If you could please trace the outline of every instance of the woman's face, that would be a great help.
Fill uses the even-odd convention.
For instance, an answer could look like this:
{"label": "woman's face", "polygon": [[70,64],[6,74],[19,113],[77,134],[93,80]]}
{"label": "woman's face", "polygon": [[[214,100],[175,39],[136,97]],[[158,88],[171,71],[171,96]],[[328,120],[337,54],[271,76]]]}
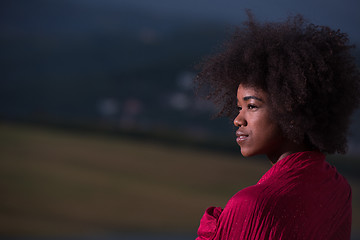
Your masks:
{"label": "woman's face", "polygon": [[268,98],[267,93],[257,88],[247,87],[240,84],[237,93],[237,103],[239,110],[238,116],[234,119],[234,125],[239,128],[236,132],[236,140],[241,149],[242,155],[246,157],[260,154],[264,154],[268,156],[270,160],[281,157],[279,156],[283,154],[283,147],[286,145],[285,140],[279,127],[270,117],[271,108],[268,103]]}

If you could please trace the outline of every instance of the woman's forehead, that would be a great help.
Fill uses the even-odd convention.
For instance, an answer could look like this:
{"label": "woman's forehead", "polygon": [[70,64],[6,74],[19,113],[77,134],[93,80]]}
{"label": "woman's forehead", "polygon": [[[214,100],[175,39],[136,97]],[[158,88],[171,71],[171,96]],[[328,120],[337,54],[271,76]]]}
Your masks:
{"label": "woman's forehead", "polygon": [[262,89],[258,87],[245,85],[244,84],[240,84],[238,87],[237,92],[238,95],[242,95],[244,97],[245,95],[254,96],[261,96],[266,98],[268,94]]}

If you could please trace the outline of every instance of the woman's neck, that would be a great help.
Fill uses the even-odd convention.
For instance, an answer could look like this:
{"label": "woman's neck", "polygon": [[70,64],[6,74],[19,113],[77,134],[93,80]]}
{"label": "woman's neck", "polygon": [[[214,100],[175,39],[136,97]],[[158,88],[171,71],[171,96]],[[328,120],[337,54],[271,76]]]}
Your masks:
{"label": "woman's neck", "polygon": [[304,144],[297,144],[293,142],[289,141],[288,144],[287,144],[280,149],[280,151],[272,153],[267,155],[268,159],[270,160],[273,165],[280,161],[284,158],[294,153],[299,152],[309,151],[313,150],[308,146]]}

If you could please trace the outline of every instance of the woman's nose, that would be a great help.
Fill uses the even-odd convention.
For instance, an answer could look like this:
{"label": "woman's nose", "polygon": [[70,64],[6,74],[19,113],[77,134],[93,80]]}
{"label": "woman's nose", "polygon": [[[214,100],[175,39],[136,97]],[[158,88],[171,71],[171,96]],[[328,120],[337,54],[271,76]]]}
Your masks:
{"label": "woman's nose", "polygon": [[247,124],[247,123],[244,117],[240,112],[235,118],[234,121],[234,125],[237,127],[246,126]]}

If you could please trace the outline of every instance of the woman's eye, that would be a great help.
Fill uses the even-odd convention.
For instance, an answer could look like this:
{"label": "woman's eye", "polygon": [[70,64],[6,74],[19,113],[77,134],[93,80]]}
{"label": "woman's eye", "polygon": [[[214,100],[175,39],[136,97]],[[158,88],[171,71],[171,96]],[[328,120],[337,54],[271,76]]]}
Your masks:
{"label": "woman's eye", "polygon": [[238,111],[240,112],[242,109],[242,107],[238,106]]}
{"label": "woman's eye", "polygon": [[248,109],[256,109],[257,107],[257,106],[249,104],[248,107]]}

